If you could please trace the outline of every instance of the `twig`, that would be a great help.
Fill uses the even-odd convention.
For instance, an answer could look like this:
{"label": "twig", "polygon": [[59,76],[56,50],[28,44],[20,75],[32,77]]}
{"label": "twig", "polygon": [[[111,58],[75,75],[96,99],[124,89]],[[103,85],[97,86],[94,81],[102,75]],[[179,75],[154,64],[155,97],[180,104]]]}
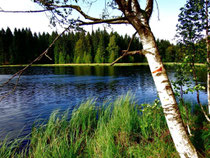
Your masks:
{"label": "twig", "polygon": [[119,57],[113,62],[112,62],[110,66],[112,66],[125,56],[128,54],[124,53],[122,53],[124,54]]}
{"label": "twig", "polygon": [[130,55],[140,54],[144,54],[146,51],[145,50],[141,50],[131,51],[124,50],[121,52],[124,52],[123,55],[122,55],[113,62],[112,62],[110,66],[112,66],[125,56]]}
{"label": "twig", "polygon": [[134,39],[134,38],[137,33],[137,30],[132,36],[132,37],[128,45],[128,46],[127,50],[123,50],[122,52],[124,52],[122,55],[113,62],[111,63],[111,67],[112,66],[121,59],[125,56],[129,55],[128,52],[130,48],[131,44]]}
{"label": "twig", "polygon": [[57,9],[66,8],[72,9],[77,11],[80,14],[87,20],[91,20],[89,22],[85,22],[77,20],[81,23],[77,24],[80,26],[85,25],[99,24],[101,23],[118,24],[129,24],[129,23],[126,17],[119,17],[115,18],[107,19],[96,18],[88,15],[82,10],[80,6],[76,5],[60,5],[52,4],[44,2],[43,2],[46,9],[42,10],[26,11],[10,11],[0,10],[0,12],[7,13],[35,13],[42,12],[51,11],[51,12],[58,21],[58,22],[60,21],[55,15],[53,11]]}
{"label": "twig", "polygon": [[7,84],[14,78],[17,76],[18,76],[17,81],[16,79],[16,83],[12,90],[10,91],[6,94],[1,97],[0,98],[0,102],[7,96],[14,92],[19,82],[21,76],[24,71],[34,63],[37,61],[39,61],[44,55],[51,60],[52,60],[47,54],[49,50],[60,37],[72,26],[67,27],[62,33],[61,33],[56,37],[46,50],[42,53],[35,59],[30,63],[22,69],[17,72],[5,82],[1,85],[0,86],[1,87],[5,86]]}
{"label": "twig", "polygon": [[77,20],[81,23],[78,24],[79,26],[86,25],[101,24],[101,23],[114,24],[129,24],[129,23],[127,19],[123,17],[118,17],[120,18],[106,19],[99,20],[87,22],[81,20]]}
{"label": "twig", "polygon": [[46,10],[35,10],[21,11],[10,11],[0,10],[0,13],[39,13],[51,11],[53,9],[48,10],[50,9]]}
{"label": "twig", "polygon": [[16,83],[12,90],[11,90],[0,98],[0,102],[5,98],[15,91],[19,82],[21,74],[23,73],[21,72],[18,76],[17,81],[16,79]]}
{"label": "twig", "polygon": [[[202,104],[199,102],[199,103],[201,110],[203,113],[207,121],[210,122],[210,119],[204,109]],[[199,93],[198,90],[197,93]]]}
{"label": "twig", "polygon": [[156,6],[157,6],[158,14],[158,21],[160,21],[160,17],[159,6],[157,0],[155,0]]}
{"label": "twig", "polygon": [[[202,104],[201,104],[199,96],[200,96],[199,91],[200,90],[196,90],[197,94],[197,102],[199,105],[201,109],[201,110],[203,113],[207,121],[210,122],[210,119],[204,109]],[[193,58],[193,62],[191,63],[190,64],[191,68],[193,71],[193,76],[195,80],[195,84],[197,87],[198,83],[197,76],[196,74],[194,62],[194,56]]]}
{"label": "twig", "polygon": [[53,59],[49,56],[46,54],[45,55],[48,59],[52,61]]}
{"label": "twig", "polygon": [[134,39],[135,35],[136,37],[137,31],[133,34],[128,46],[127,51],[129,51],[131,44]]}
{"label": "twig", "polygon": [[54,10],[62,8],[70,8],[75,10],[80,14],[87,20],[89,20],[92,22],[83,22],[79,24],[80,26],[83,25],[102,23],[119,24],[128,24],[128,21],[126,17],[119,17],[111,19],[106,19],[96,18],[88,15],[82,10],[80,6],[76,5],[61,5],[51,4],[45,3],[44,5],[46,6],[52,10]]}

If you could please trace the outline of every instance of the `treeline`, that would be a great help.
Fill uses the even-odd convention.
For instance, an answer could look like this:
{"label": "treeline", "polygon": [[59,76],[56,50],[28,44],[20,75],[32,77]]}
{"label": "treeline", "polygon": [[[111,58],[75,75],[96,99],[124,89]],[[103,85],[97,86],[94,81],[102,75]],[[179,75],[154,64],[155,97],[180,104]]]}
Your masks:
{"label": "treeline", "polygon": [[[44,34],[35,34],[37,33],[32,34],[32,33],[29,29],[25,29],[19,30],[21,29],[15,29],[13,34],[9,28],[7,28],[6,31],[3,28],[0,32],[0,64],[21,64],[28,63],[31,61],[47,48],[49,45],[49,41],[52,37],[48,34],[42,33]],[[49,58],[48,60],[43,58],[40,62],[42,63],[47,62],[49,62]]]}
{"label": "treeline", "polygon": [[[112,62],[118,57],[122,54],[122,50],[126,50],[129,44],[131,37],[127,35],[122,36],[115,32],[111,32],[110,34],[105,30],[96,30],[91,33],[87,32],[70,32],[62,36],[49,51],[49,55],[53,60],[51,61],[47,58],[43,58],[37,63],[53,63],[57,64],[70,63],[103,63]],[[51,34],[47,33],[33,33],[28,29],[15,29],[13,33],[9,28],[0,30],[0,64],[25,64],[30,62],[33,60],[41,53],[45,50],[58,34],[56,31]],[[181,49],[179,51],[179,46],[171,44],[168,40],[157,40],[157,45],[160,51],[163,61],[172,62],[178,62],[182,57]],[[135,55],[133,56],[128,56],[123,58],[120,62],[146,62],[145,56],[141,55]],[[138,37],[136,37],[131,44],[130,50],[142,50],[142,45],[140,42]],[[198,62],[204,62],[205,58],[200,58]]]}

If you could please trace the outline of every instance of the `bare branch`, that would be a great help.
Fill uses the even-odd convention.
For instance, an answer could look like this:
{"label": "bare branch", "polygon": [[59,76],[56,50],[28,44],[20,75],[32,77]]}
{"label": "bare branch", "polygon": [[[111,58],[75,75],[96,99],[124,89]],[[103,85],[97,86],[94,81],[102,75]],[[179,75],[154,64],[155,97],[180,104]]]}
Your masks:
{"label": "bare branch", "polygon": [[153,9],[153,1],[155,0],[147,0],[146,5],[145,11],[146,11],[148,18],[148,20],[151,16]]}
{"label": "bare branch", "polygon": [[127,50],[123,50],[122,52],[125,52],[123,54],[112,63],[111,62],[111,66],[112,66],[121,59],[125,56],[130,55],[137,52],[138,51],[133,52],[135,51],[130,51],[129,53],[129,51],[131,44],[134,39],[134,38],[137,33],[137,30],[133,35],[128,45],[128,46]]}
{"label": "bare branch", "polygon": [[119,57],[113,62],[109,65],[112,66],[119,61],[119,60],[128,55],[142,54],[145,55],[147,53],[151,53],[151,52],[144,50],[129,51],[131,44],[134,39],[134,38],[137,33],[137,30],[133,35],[128,45],[128,46],[127,50],[122,50],[123,54]]}
{"label": "bare branch", "polygon": [[[199,102],[199,103],[201,110],[203,113],[207,121],[210,122],[210,119],[204,109],[202,104]],[[198,90],[197,93],[199,93]]]}
{"label": "bare branch", "polygon": [[155,0],[156,6],[157,6],[158,14],[158,20],[160,20],[160,15],[159,6],[157,0]]}
{"label": "bare branch", "polygon": [[102,23],[117,24],[127,24],[129,23],[125,17],[121,17],[110,19],[102,19],[93,17],[88,15],[83,11],[82,10],[80,6],[74,5],[60,5],[50,4],[51,11],[52,10],[53,10],[61,8],[70,8],[75,10],[81,14],[85,19],[90,20],[92,21],[90,22],[79,21],[82,22],[78,25],[80,26],[83,25],[87,25],[98,24]]}
{"label": "bare branch", "polygon": [[125,56],[128,54],[124,53],[122,54],[124,55],[122,55],[115,60],[115,61],[110,64],[110,66],[112,66]]}
{"label": "bare branch", "polygon": [[16,84],[14,86],[12,90],[11,90],[7,93],[1,97],[0,98],[0,102],[5,98],[11,94],[15,91],[19,82],[21,74],[23,73],[21,72],[18,76],[17,81],[16,79]]}
{"label": "bare branch", "polygon": [[137,31],[133,34],[128,46],[127,51],[129,51],[131,44],[134,39],[134,38],[138,32]]}
{"label": "bare branch", "polygon": [[90,25],[103,23],[114,24],[129,24],[128,20],[124,17],[118,17],[120,18],[107,19],[103,20],[103,19],[95,21],[87,22],[85,22],[81,20],[78,20],[81,22],[77,25],[81,26],[84,25]]}
{"label": "bare branch", "polygon": [[50,4],[50,7],[55,7],[52,9],[66,8],[70,8],[76,10],[78,12],[86,19],[94,21],[100,20],[102,19],[98,18],[92,17],[88,15],[84,12],[82,10],[80,6],[74,5],[58,5]]}
{"label": "bare branch", "polygon": [[74,5],[59,5],[51,4],[47,4],[47,9],[43,10],[26,11],[10,11],[0,10],[0,12],[5,13],[37,13],[42,12],[51,11],[61,8],[70,8],[75,10],[81,14],[85,19],[93,21],[91,22],[83,22],[80,24],[78,25],[86,25],[102,23],[119,24],[128,24],[128,22],[126,18],[125,17],[121,17],[110,19],[103,19],[92,17],[88,15],[84,12],[82,10],[80,6]]}
{"label": "bare branch", "polygon": [[122,55],[113,62],[112,62],[110,66],[112,66],[119,61],[119,60],[128,55],[142,54],[144,54],[144,50],[140,50],[132,51],[123,50],[122,52],[124,52],[123,55]]}
{"label": "bare branch", "polygon": [[48,59],[52,61],[53,59],[49,56],[46,54],[45,55]]}
{"label": "bare branch", "polygon": [[53,9],[49,10],[36,10],[22,11],[10,11],[0,10],[0,13],[38,13],[47,12],[53,10]]}
{"label": "bare branch", "polygon": [[1,98],[0,96],[0,101],[2,101],[5,97],[9,95],[13,92],[14,92],[19,82],[21,76],[24,71],[34,63],[40,60],[44,55],[48,58],[51,59],[47,54],[49,50],[60,37],[68,30],[70,30],[68,29],[72,26],[67,27],[62,33],[61,33],[56,37],[46,50],[42,53],[35,59],[30,63],[22,69],[17,72],[12,76],[4,83],[0,86],[1,87],[5,86],[7,84],[13,79],[17,76],[18,76],[17,81],[16,79],[16,83],[14,87],[14,88],[5,95],[4,94]]}

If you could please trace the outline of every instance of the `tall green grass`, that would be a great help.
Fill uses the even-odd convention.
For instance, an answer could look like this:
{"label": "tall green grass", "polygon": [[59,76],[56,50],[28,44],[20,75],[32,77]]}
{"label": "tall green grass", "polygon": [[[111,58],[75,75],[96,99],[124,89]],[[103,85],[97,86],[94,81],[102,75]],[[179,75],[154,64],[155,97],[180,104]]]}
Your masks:
{"label": "tall green grass", "polygon": [[[16,157],[45,158],[51,157],[56,158],[60,157],[64,158],[86,157],[95,158],[136,157],[148,158],[147,157],[155,158],[158,157],[164,158],[165,157],[179,157],[176,151],[169,133],[162,110],[157,100],[153,105],[145,104],[140,105],[136,104],[133,98],[129,94],[125,96],[118,98],[113,102],[99,106],[97,106],[94,100],[89,100],[81,105],[71,113],[71,117],[69,120],[69,112],[67,111],[61,115],[58,111],[54,111],[51,115],[47,124],[45,124],[34,127],[29,138],[30,142],[26,145],[24,149],[20,149],[20,141],[16,140],[10,143],[9,144],[5,141],[0,144],[0,158],[9,157]],[[205,154],[210,147],[206,144],[201,151]],[[202,133],[200,138],[210,136],[206,133]]]}

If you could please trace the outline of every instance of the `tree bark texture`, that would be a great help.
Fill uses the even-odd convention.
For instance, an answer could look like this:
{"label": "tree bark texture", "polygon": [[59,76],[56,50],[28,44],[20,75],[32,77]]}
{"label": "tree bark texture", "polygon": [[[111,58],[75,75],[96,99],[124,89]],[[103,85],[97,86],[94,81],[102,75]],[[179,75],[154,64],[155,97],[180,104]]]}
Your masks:
{"label": "tree bark texture", "polygon": [[209,42],[210,43],[208,39],[208,35],[207,37],[207,89],[208,103],[208,113],[210,116],[210,51],[209,44],[210,46]]}
{"label": "tree bark texture", "polygon": [[178,107],[177,103],[175,99],[173,91],[166,72],[161,60],[152,32],[151,33],[150,28],[147,33],[143,32],[139,32],[143,44],[143,48],[150,52],[145,54],[146,57],[151,71],[152,72],[152,76],[156,86],[157,90],[162,106],[169,130],[177,150],[180,156],[184,158],[189,157],[198,157],[196,151],[194,147],[190,141],[184,126]]}
{"label": "tree bark texture", "polygon": [[208,17],[208,1],[206,0],[206,38],[207,54],[207,88],[208,104],[208,113],[210,116],[210,43],[208,31],[209,28],[208,23],[209,22],[208,19],[209,15]]}
{"label": "tree bark texture", "polygon": [[197,153],[188,136],[184,126],[174,94],[165,69],[161,60],[154,36],[150,28],[149,24],[149,20],[151,16],[153,7],[153,0],[147,0],[147,2],[145,10],[142,10],[138,1],[136,0],[127,1],[121,0],[115,0],[119,6],[119,8],[124,14],[127,18],[130,24],[135,28],[139,35],[142,43],[145,54],[144,54],[147,59],[153,79],[155,83],[157,90],[162,106],[169,130],[174,143],[177,150],[181,158],[196,158],[198,157]]}

